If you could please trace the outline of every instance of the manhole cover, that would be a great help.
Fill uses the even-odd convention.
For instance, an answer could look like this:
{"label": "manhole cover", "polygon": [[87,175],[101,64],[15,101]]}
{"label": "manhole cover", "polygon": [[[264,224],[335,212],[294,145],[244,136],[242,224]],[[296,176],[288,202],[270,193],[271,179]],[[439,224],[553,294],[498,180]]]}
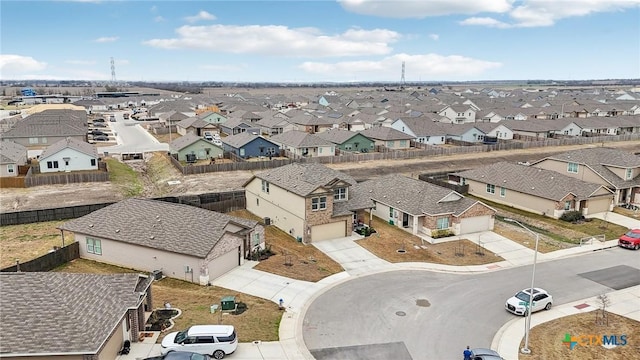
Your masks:
{"label": "manhole cover", "polygon": [[397,253],[406,253],[406,250],[404,249],[399,249],[398,248]]}
{"label": "manhole cover", "polygon": [[398,316],[406,316],[406,313],[403,311],[397,311],[395,314]]}
{"label": "manhole cover", "polygon": [[416,301],[416,305],[422,307],[428,307],[430,306],[430,302],[426,299],[417,299]]}

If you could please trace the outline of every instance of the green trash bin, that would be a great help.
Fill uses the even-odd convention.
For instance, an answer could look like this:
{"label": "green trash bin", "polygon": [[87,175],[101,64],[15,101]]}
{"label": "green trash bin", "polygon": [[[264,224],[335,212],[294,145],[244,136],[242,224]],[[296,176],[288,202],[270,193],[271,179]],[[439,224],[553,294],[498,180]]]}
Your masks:
{"label": "green trash bin", "polygon": [[223,297],[221,301],[221,310],[235,310],[236,305],[235,300],[235,296],[225,296],[227,297]]}

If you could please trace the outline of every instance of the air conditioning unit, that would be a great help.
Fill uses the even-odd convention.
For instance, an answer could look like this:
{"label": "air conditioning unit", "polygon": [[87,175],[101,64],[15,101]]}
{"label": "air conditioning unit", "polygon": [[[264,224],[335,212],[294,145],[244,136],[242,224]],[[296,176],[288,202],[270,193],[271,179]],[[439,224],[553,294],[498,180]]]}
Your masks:
{"label": "air conditioning unit", "polygon": [[271,225],[271,219],[269,217],[265,217],[264,220],[264,224],[267,226]]}

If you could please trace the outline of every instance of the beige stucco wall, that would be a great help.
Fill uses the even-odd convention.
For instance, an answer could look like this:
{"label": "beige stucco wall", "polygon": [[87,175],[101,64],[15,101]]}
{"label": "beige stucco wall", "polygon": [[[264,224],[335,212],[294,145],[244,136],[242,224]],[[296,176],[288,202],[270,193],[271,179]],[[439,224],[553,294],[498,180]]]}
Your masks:
{"label": "beige stucco wall", "polygon": [[513,190],[507,189],[504,197],[500,196],[500,186],[496,185],[495,190],[495,194],[486,193],[486,184],[468,179],[467,178],[465,183],[469,185],[469,194],[498,203],[512,206],[516,208],[539,214],[545,213],[550,216],[554,215],[556,201],[541,198],[519,192]]}
{"label": "beige stucco wall", "polygon": [[271,184],[269,188],[269,194],[262,192],[262,187],[261,179],[255,178],[245,187],[246,205],[246,209],[252,213],[262,218],[269,217],[273,225],[295,237],[302,236],[304,232],[305,202],[304,198]]}
{"label": "beige stucco wall", "polygon": [[116,328],[104,345],[99,354],[99,360],[111,360],[117,358],[119,352],[122,348],[124,341],[124,334],[123,321],[120,321],[120,325],[116,327]]}
{"label": "beige stucco wall", "polygon": [[[3,164],[1,165],[0,166],[0,177],[14,177],[18,176],[18,165],[16,164]],[[13,166],[13,171],[11,174],[8,170],[9,166]]]}
{"label": "beige stucco wall", "polygon": [[562,162],[548,159],[534,165],[536,167],[554,171],[564,175],[579,179],[583,181],[600,184],[607,186],[612,186],[605,181],[599,176],[588,168],[582,164],[579,164],[577,173],[571,173],[567,171],[568,166],[568,162]]}

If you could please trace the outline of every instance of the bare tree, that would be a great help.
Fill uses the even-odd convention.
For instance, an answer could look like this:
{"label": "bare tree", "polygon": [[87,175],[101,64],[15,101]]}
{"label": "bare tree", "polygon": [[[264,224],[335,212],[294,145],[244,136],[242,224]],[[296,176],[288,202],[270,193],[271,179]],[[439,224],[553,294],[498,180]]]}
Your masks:
{"label": "bare tree", "polygon": [[609,306],[611,302],[607,295],[605,294],[601,294],[596,297],[599,305],[599,309],[600,310],[596,311],[596,324],[599,325],[608,326],[608,316],[606,310],[607,306]]}

